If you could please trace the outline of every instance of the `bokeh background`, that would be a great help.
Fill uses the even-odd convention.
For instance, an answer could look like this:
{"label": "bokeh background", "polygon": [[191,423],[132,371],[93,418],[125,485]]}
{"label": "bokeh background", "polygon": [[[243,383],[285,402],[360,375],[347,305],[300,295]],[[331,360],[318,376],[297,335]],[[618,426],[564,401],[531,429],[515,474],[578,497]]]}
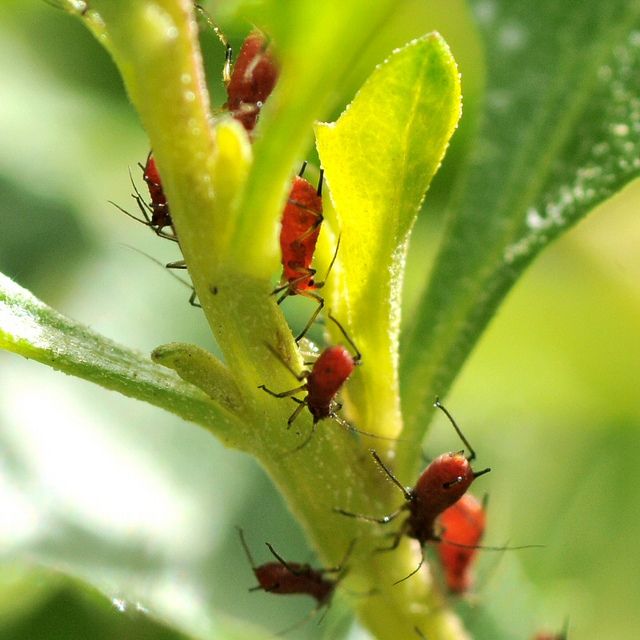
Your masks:
{"label": "bokeh background", "polygon": [[[446,400],[484,462],[495,469],[482,483],[491,496],[487,544],[545,544],[543,550],[481,554],[475,595],[457,604],[478,639],[526,638],[539,628],[559,629],[568,617],[571,638],[634,640],[640,631],[640,551],[640,436],[640,256],[639,185],[633,184],[557,242],[535,262],[507,299]],[[24,568],[43,565],[86,579],[118,601],[138,603],[191,631],[226,638],[228,617],[246,618],[277,632],[305,614],[312,603],[246,591],[255,582],[237,539],[235,525],[243,526],[258,558],[266,558],[266,539],[292,559],[314,559],[298,527],[261,469],[248,457],[224,448],[205,431],[154,408],[60,374],[12,354],[0,353],[0,639],[59,638],[47,615],[26,634],[18,622],[55,605],[45,581]],[[79,22],[39,1],[2,0],[0,14],[0,269],[53,307],[113,339],[146,353],[165,342],[184,341],[215,349],[201,313],[187,304],[189,291],[139,250],[163,263],[177,258],[174,247],[117,211],[108,200],[135,212],[127,168],[141,185],[137,162],[144,162],[149,145],[109,57]],[[382,56],[411,37],[438,27],[446,35],[461,66],[469,120],[481,93],[482,63],[478,41],[459,2],[443,12],[431,3],[415,2],[388,25],[377,44]],[[446,190],[462,160],[469,129],[461,131],[427,201],[414,236],[407,280],[407,314],[425,276],[440,233]],[[293,637],[336,637],[349,625],[338,602],[321,625],[309,624]],[[202,37],[215,103],[224,102],[219,76],[224,52],[214,37]],[[209,5],[236,46],[250,26],[229,18],[228,5]],[[439,417],[424,448],[427,455],[453,448],[449,431]],[[349,632],[352,639],[367,637],[355,626]],[[342,87],[346,104],[356,87]]]}

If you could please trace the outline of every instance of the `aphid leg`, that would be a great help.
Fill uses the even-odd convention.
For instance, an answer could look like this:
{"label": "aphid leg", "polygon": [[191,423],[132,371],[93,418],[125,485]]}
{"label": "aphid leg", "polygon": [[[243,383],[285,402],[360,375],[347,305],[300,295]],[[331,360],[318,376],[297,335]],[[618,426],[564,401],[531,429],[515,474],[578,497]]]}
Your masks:
{"label": "aphid leg", "polygon": [[316,282],[316,288],[322,288],[325,284],[332,270],[337,257],[341,241],[341,234],[340,234],[337,241],[336,248],[333,255],[332,259],[329,265],[326,273],[324,279],[320,282]]}
{"label": "aphid leg", "polygon": [[[293,389],[282,392],[275,392],[266,387],[264,384],[257,387],[263,390],[273,397],[279,398],[283,398],[292,396],[297,393],[306,390],[306,385],[301,386]],[[293,420],[290,421],[293,422]]]}
{"label": "aphid leg", "polygon": [[180,261],[176,261],[168,263],[164,266],[168,269],[187,269],[186,261],[182,260],[178,260]]}
{"label": "aphid leg", "polygon": [[328,415],[339,424],[339,425],[348,430],[355,433],[376,439],[391,441],[396,442],[398,438],[394,438],[382,436],[365,431],[363,431],[355,427],[338,415],[335,411],[339,410],[342,406],[340,403],[336,403],[335,410]]}
{"label": "aphid leg", "polygon": [[198,308],[202,308],[202,306],[197,300],[197,295],[194,287],[191,294],[189,298],[189,304],[194,307]]}
{"label": "aphid leg", "polygon": [[307,406],[307,402],[294,397],[291,397],[292,400],[298,403],[298,406],[290,416],[287,422],[287,429],[290,429],[293,423],[297,418],[301,411]]}
{"label": "aphid leg", "polygon": [[346,566],[348,561],[351,556],[356,543],[356,539],[354,537],[351,541],[340,563],[337,567],[323,569],[323,573],[338,573],[342,574],[338,577],[338,580],[342,580],[344,578]]}
{"label": "aphid leg", "polygon": [[297,286],[300,283],[312,277],[316,272],[314,269],[308,268],[306,269],[300,269],[301,273],[297,278],[291,280],[287,280],[278,285],[271,293],[271,295],[275,295],[281,292],[284,292],[276,302],[279,306],[289,295],[297,295],[299,294],[304,295],[304,290],[299,290]]}
{"label": "aphid leg", "polygon": [[202,6],[196,3],[194,6],[197,11],[206,21],[209,26],[214,32],[223,46],[225,47],[225,60],[223,70],[223,81],[226,88],[231,80],[232,64],[233,55],[231,46],[220,28],[216,25],[211,16]]}
{"label": "aphid leg", "polygon": [[[355,513],[338,508],[333,508],[333,511],[345,516],[363,520],[380,524],[386,524],[392,521],[406,509],[404,505],[396,511],[382,517],[378,517]],[[396,543],[392,548],[396,548],[398,543]]]}
{"label": "aphid leg", "polygon": [[[286,635],[292,631],[302,626],[315,617],[322,608],[328,604],[323,602],[317,604],[310,612],[294,624],[282,630],[278,631],[275,635],[279,637]],[[319,624],[324,618],[325,613],[319,621]]]}
{"label": "aphid leg", "polygon": [[399,530],[388,534],[388,537],[394,537],[391,545],[384,547],[379,547],[373,550],[376,553],[383,553],[392,551],[397,549],[404,534],[404,527]]}
{"label": "aphid leg", "polygon": [[393,585],[394,586],[408,579],[417,573],[420,569],[424,563],[425,558],[424,555],[424,551],[422,547],[420,547],[421,551],[421,558],[419,563],[414,570],[404,577],[394,582]]}
{"label": "aphid leg", "polygon": [[413,493],[401,484],[380,458],[375,450],[370,449],[371,454],[375,461],[378,465],[386,474],[389,478],[402,492],[404,496],[406,501],[412,501],[414,497]]}
{"label": "aphid leg", "polygon": [[[313,421],[311,430],[305,440],[299,445],[289,452],[289,454],[295,453],[307,446],[315,434],[317,425],[317,421]],[[298,413],[307,403],[302,403],[294,413]]]}
{"label": "aphid leg", "polygon": [[295,339],[295,342],[298,343],[306,334],[312,325],[323,308],[325,303],[323,298],[317,294],[311,291],[304,290],[299,292],[303,296],[316,300],[318,304],[315,310],[310,317],[303,329]]}

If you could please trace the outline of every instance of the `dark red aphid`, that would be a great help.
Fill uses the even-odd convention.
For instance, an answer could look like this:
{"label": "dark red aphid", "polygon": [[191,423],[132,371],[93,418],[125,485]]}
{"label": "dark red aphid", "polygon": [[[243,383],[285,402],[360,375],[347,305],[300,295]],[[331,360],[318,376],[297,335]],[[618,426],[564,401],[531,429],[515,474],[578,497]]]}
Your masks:
{"label": "dark red aphid", "polygon": [[[475,457],[475,453],[450,414],[436,398],[435,406],[441,409],[447,416],[470,453],[466,458],[463,451],[446,453],[439,456],[428,465],[419,478],[414,488],[405,488],[383,462],[375,451],[370,450],[375,461],[391,480],[402,492],[406,501],[398,510],[386,516],[375,517],[352,513],[341,509],[335,509],[338,513],[383,524],[391,522],[404,511],[408,511],[409,515],[395,535],[391,545],[381,550],[388,551],[397,547],[403,535],[416,539],[423,545],[427,542],[442,540],[437,532],[437,520],[441,513],[460,499],[465,493],[473,481],[478,477],[489,472],[489,468],[477,472],[472,469],[470,463]],[[415,570],[397,582],[403,581],[416,573],[424,562],[424,555]]]}
{"label": "dark red aphid", "polygon": [[302,176],[296,176],[284,209],[281,221],[280,246],[282,255],[283,275],[283,285],[286,295],[304,294],[308,291],[316,289],[317,285],[314,281],[315,270],[310,268],[323,218],[322,191],[322,171],[317,190]]}
{"label": "dark red aphid", "polygon": [[[255,576],[259,584],[249,590],[253,591],[258,590],[281,595],[307,595],[315,599],[317,603],[316,607],[311,611],[309,617],[314,615],[323,607],[328,607],[337,586],[343,578],[346,572],[345,565],[353,548],[353,543],[349,546],[340,567],[316,569],[307,564],[289,562],[285,560],[278,554],[270,543],[265,543],[269,550],[277,560],[257,566],[246,542],[242,529],[238,528],[240,539]],[[308,618],[304,618],[296,627]]]}
{"label": "dark red aphid", "polygon": [[233,117],[243,125],[248,133],[252,133],[261,109],[274,88],[278,78],[279,70],[266,38],[260,31],[254,30],[247,36],[242,45],[227,84],[227,101],[225,105]]}
{"label": "dark red aphid", "polygon": [[[305,380],[305,384],[283,392],[274,392],[263,385],[259,387],[271,395],[278,398],[289,397],[299,405],[287,420],[289,428],[304,408],[308,408],[313,417],[313,427],[309,435],[302,444],[293,450],[297,451],[306,446],[313,436],[318,422],[326,418],[332,418],[346,428],[367,435],[372,435],[358,430],[341,419],[335,412],[339,407],[335,397],[361,360],[361,354],[342,326],[333,316],[329,315],[330,319],[337,325],[355,352],[353,356],[343,345],[336,345],[326,348],[313,364],[311,370],[306,369],[298,373],[289,368],[288,364],[281,360],[299,381]],[[303,401],[292,396],[306,390],[307,394]],[[280,359],[280,355],[269,346],[273,353]]]}
{"label": "dark red aphid", "polygon": [[143,178],[148,188],[151,200],[151,210],[152,208],[151,223],[152,227],[160,230],[166,227],[172,227],[172,222],[166,197],[164,193],[159,172],[152,153],[150,152],[143,170]]}
{"label": "dark red aphid", "polygon": [[[134,191],[132,195],[142,214],[142,219],[135,216],[116,204],[112,202],[118,209],[135,220],[149,227],[159,236],[177,242],[177,238],[173,226],[168,203],[162,187],[160,176],[153,155],[149,152],[145,165],[139,165],[143,173],[143,178],[147,186],[150,197],[150,202],[146,201],[138,190],[131,176],[131,180]],[[164,231],[168,227],[171,231]]]}
{"label": "dark red aphid", "polygon": [[[486,524],[486,516],[485,505],[468,492],[455,503],[443,511],[439,519],[439,523],[441,531],[438,553],[448,589],[452,592],[459,594],[467,592],[473,584],[472,565],[478,550],[478,545],[483,536]],[[456,544],[447,544],[449,541]]]}

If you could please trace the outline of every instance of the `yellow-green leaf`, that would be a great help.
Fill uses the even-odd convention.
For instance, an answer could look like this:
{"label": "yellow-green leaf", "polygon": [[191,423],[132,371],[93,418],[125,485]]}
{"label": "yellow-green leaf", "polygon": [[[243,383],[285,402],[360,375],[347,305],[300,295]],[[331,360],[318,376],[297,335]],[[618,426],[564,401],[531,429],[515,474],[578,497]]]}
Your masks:
{"label": "yellow-green leaf", "polygon": [[[350,385],[353,415],[363,429],[388,436],[396,436],[401,427],[398,399],[398,337],[400,318],[400,297],[408,237],[430,182],[439,166],[460,115],[461,99],[458,71],[448,46],[438,34],[432,33],[411,42],[395,52],[375,70],[337,122],[316,126],[317,145],[336,213],[337,231],[342,236],[336,268],[330,276],[327,288],[331,309],[349,328],[349,333],[363,353],[363,367]],[[367,368],[367,360],[376,365]]]}

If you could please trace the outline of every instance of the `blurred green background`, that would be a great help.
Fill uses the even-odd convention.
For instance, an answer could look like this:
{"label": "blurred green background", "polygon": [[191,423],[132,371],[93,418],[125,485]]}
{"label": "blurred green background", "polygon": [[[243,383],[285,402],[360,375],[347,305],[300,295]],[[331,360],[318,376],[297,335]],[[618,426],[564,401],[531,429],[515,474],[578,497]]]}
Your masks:
{"label": "blurred green background", "polygon": [[[639,185],[631,185],[544,253],[515,288],[464,369],[447,401],[485,463],[495,469],[482,483],[491,496],[487,544],[545,544],[544,550],[480,554],[476,595],[458,604],[476,638],[525,638],[541,627],[558,629],[568,616],[572,638],[637,639],[640,626],[639,486],[640,260]],[[270,541],[290,559],[313,559],[299,529],[261,469],[248,457],[225,449],[201,429],[162,412],[3,352],[0,360],[0,639],[72,637],[55,631],[51,619],[30,628],[18,623],[38,614],[59,585],[24,575],[22,567],[42,564],[89,580],[114,598],[138,603],[191,631],[218,638],[230,637],[226,616],[250,619],[275,631],[289,626],[313,606],[308,601],[247,592],[254,580],[233,526],[242,525],[258,559],[267,559],[263,541]],[[134,212],[128,166],[140,184],[136,163],[144,161],[149,146],[110,59],[79,22],[41,2],[3,1],[0,10],[0,269],[53,307],[116,340],[147,353],[160,344],[178,340],[214,348],[201,312],[187,305],[188,291],[132,246],[164,262],[177,258],[175,247],[119,213],[109,199]],[[472,120],[482,78],[481,55],[458,2],[445,11],[415,1],[388,26],[370,54],[372,63],[411,37],[438,27],[449,41],[462,69],[468,122]],[[469,131],[462,129],[434,186],[414,236],[408,273],[406,316],[425,276],[441,227],[443,197],[461,159]],[[224,102],[219,77],[224,53],[214,37],[202,37],[216,104]],[[295,631],[294,637],[337,637],[342,611],[338,602],[323,623]],[[427,455],[451,448],[450,432],[439,417],[425,450]],[[223,27],[237,46],[249,25],[225,19],[224,7],[218,7]],[[346,104],[356,87],[342,87]],[[354,626],[350,638],[367,637]]]}

